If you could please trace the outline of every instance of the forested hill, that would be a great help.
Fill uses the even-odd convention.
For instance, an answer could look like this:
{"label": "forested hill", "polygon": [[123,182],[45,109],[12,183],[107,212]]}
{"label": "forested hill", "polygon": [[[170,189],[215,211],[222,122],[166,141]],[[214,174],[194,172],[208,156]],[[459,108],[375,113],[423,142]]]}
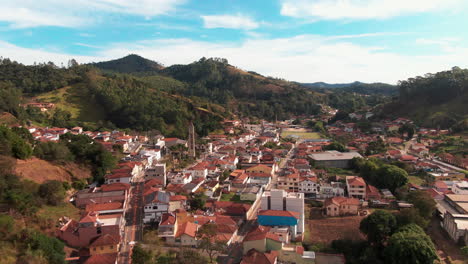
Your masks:
{"label": "forested hill", "polygon": [[367,95],[380,95],[393,96],[398,94],[398,88],[397,86],[384,83],[366,83],[358,82],[338,84],[330,84],[322,82],[317,82],[315,83],[303,83],[302,85],[314,90],[321,92],[328,90],[339,91],[351,92],[356,93]]}
{"label": "forested hill", "polygon": [[138,73],[157,72],[164,68],[160,63],[150,60],[134,54],[129,55],[122,58],[103,62],[93,63],[89,64],[91,65],[104,70],[112,71],[120,73]]}
{"label": "forested hill", "polygon": [[412,118],[417,122],[422,125],[445,128],[452,128],[456,130],[468,130],[468,70],[455,67],[451,70],[420,76],[399,82],[399,95],[398,99],[387,105],[383,110],[384,115],[391,116],[407,116]]}
{"label": "forested hill", "polygon": [[[230,117],[230,113],[220,106],[200,98],[192,99],[162,90],[156,85],[152,85],[134,76],[114,73],[103,73],[99,70],[89,65],[79,65],[71,63],[69,68],[59,68],[51,63],[32,66],[27,66],[5,59],[0,61],[0,113],[7,112],[13,115],[22,123],[31,122],[44,126],[72,127],[78,125],[90,130],[101,129],[125,128],[143,131],[158,130],[167,136],[172,136],[185,138],[187,133],[187,124],[192,120],[195,124],[195,128],[198,135],[203,136],[212,130],[219,129],[221,120]],[[30,107],[24,108],[21,104],[34,101],[53,103],[57,106],[50,111],[42,112],[37,108]],[[164,84],[168,81],[161,78],[160,82]]]}
{"label": "forested hill", "polygon": [[[320,103],[326,102],[325,95],[307,89],[299,84],[283,80],[263,76],[254,72],[247,72],[229,64],[226,59],[216,58],[202,59],[187,65],[173,65],[156,71],[148,71],[144,74],[141,72],[133,74],[150,85],[158,87],[172,93],[177,93],[187,97],[198,97],[207,99],[243,116],[254,116],[272,120],[289,118],[294,115],[305,114],[317,114],[320,110]],[[102,62],[94,66],[108,70],[100,66],[109,62]],[[128,56],[118,60],[123,61],[127,60]],[[134,73],[139,71],[135,70],[127,70]],[[139,60],[146,60],[140,57]],[[161,85],[163,81],[166,85]]]}

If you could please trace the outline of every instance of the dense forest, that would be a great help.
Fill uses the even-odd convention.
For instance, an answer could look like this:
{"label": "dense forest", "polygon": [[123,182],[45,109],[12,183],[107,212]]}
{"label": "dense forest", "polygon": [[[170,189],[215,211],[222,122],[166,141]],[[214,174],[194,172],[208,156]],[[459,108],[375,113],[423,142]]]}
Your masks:
{"label": "dense forest", "polygon": [[467,130],[468,108],[466,106],[468,103],[468,70],[455,67],[451,70],[420,76],[399,82],[399,97],[389,104],[383,109],[383,114],[388,116],[405,115],[412,118],[421,125],[444,128],[451,128],[455,130]]}
{"label": "dense forest", "polygon": [[307,83],[301,84],[311,89],[322,92],[328,91],[339,92],[346,92],[357,93],[367,95],[379,95],[394,96],[398,94],[398,88],[397,86],[384,83],[368,83],[356,82],[345,84],[331,84],[320,82],[316,83]]}
{"label": "dense forest", "polygon": [[[70,61],[68,68],[60,68],[50,63],[42,65],[26,66],[4,58],[0,63],[0,111],[12,114],[21,122],[34,122],[46,126],[69,127],[80,125],[87,127],[79,117],[73,118],[71,113],[58,107],[52,111],[45,113],[40,112],[37,108],[25,108],[20,105],[37,95],[39,95],[65,87],[78,87],[87,99],[87,104],[98,105],[100,113],[93,114],[104,117],[93,128],[127,128],[135,130],[158,130],[168,136],[186,137],[188,123],[193,120],[198,135],[203,136],[216,129],[220,128],[220,121],[230,115],[224,108],[200,98],[188,98],[169,91],[175,91],[184,84],[169,77],[159,76],[145,78],[130,75],[114,73],[104,73],[92,66],[86,65],[78,65],[74,60]],[[77,98],[68,98],[73,101]]]}

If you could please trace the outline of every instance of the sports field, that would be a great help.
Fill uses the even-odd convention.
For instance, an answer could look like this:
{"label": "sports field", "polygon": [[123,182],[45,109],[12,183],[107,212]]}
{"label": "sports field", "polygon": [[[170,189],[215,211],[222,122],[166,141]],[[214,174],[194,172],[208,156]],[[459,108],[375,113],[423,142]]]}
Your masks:
{"label": "sports field", "polygon": [[281,134],[281,137],[285,138],[289,136],[298,137],[302,139],[317,139],[321,138],[320,134],[316,132],[312,132],[305,129],[286,129],[288,130],[283,130]]}

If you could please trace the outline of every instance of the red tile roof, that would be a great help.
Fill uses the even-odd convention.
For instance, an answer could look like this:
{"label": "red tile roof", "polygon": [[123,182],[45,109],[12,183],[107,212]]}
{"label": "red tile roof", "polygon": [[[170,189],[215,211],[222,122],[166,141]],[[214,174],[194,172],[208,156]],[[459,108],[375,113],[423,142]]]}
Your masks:
{"label": "red tile roof", "polygon": [[337,196],[338,197],[328,198],[325,200],[324,205],[326,207],[332,204],[341,205],[359,205],[360,203],[358,199],[354,198],[349,198],[345,197]]}
{"label": "red tile roof", "polygon": [[289,211],[275,210],[261,210],[258,214],[258,215],[271,216],[291,217],[293,217],[297,219],[299,219],[300,215],[298,212]]}
{"label": "red tile roof", "polygon": [[173,215],[169,213],[164,213],[161,218],[161,221],[159,225],[174,225],[176,222],[176,217]]}
{"label": "red tile roof", "polygon": [[112,202],[110,203],[105,203],[91,204],[87,204],[85,210],[87,212],[111,210],[123,209],[123,204],[119,202]]}
{"label": "red tile roof", "polygon": [[178,227],[177,232],[175,236],[177,238],[185,234],[189,236],[194,237],[196,236],[196,232],[198,228],[198,225],[194,223],[190,222],[187,222],[179,226]]}
{"label": "red tile roof", "polygon": [[346,176],[346,180],[348,183],[350,185],[365,186],[366,184],[363,178],[355,176]]}
{"label": "red tile roof", "polygon": [[248,251],[246,255],[242,258],[241,264],[275,264],[278,256],[278,252],[276,251],[267,252],[263,253],[256,250],[256,249],[252,248],[252,249]]}
{"label": "red tile roof", "polygon": [[126,183],[114,183],[110,184],[102,185],[100,190],[103,192],[107,192],[123,190],[129,190],[131,185]]}
{"label": "red tile roof", "polygon": [[94,255],[90,256],[87,260],[85,260],[83,264],[115,264],[117,259],[117,253],[114,253],[110,254],[104,254]]}
{"label": "red tile roof", "polygon": [[108,234],[104,234],[95,239],[92,243],[91,241],[90,247],[94,247],[111,245],[115,245],[119,244],[119,240]]}

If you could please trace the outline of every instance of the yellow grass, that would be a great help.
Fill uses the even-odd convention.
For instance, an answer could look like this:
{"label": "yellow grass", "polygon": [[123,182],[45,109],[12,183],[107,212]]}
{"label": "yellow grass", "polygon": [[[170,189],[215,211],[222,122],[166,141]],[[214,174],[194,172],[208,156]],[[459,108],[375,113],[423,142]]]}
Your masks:
{"label": "yellow grass", "polygon": [[286,130],[281,133],[281,137],[286,138],[284,137],[293,136],[297,136],[302,139],[317,139],[321,138],[320,134],[316,132],[298,131],[294,131]]}

